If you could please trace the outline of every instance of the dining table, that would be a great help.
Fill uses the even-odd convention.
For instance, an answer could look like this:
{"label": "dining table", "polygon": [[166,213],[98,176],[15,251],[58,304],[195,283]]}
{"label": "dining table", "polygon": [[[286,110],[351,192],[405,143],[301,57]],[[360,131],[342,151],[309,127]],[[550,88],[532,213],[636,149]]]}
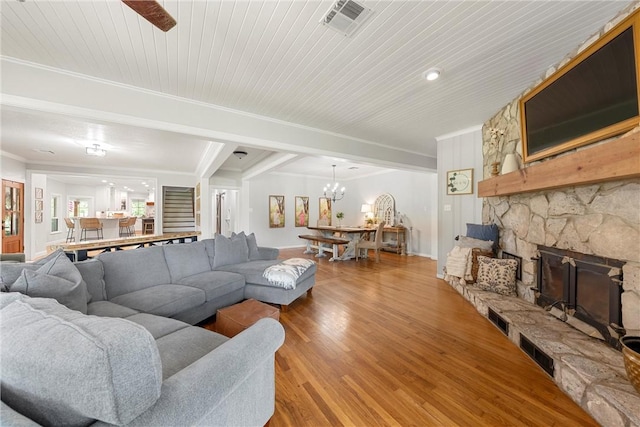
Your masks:
{"label": "dining table", "polygon": [[371,233],[375,232],[376,228],[369,228],[357,226],[323,226],[307,226],[308,229],[320,232],[321,236],[328,237],[339,236],[349,240],[349,242],[341,255],[335,254],[331,260],[347,260],[355,258],[356,243],[360,240],[367,237]]}

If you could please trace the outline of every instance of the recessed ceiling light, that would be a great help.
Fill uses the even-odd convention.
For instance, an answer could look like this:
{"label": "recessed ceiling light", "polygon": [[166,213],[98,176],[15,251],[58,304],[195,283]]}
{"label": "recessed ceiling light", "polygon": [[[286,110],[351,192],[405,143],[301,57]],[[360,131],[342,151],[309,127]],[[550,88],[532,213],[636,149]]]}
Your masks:
{"label": "recessed ceiling light", "polygon": [[436,80],[440,76],[441,72],[441,70],[437,68],[430,68],[422,74],[422,77],[427,80],[430,81]]}

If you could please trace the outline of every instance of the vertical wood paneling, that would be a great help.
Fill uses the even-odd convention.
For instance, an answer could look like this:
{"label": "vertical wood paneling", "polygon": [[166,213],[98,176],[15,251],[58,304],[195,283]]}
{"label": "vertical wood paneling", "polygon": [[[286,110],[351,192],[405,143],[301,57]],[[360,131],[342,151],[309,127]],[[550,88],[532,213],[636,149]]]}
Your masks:
{"label": "vertical wood paneling", "polygon": [[[231,1],[162,0],[163,5],[179,24],[166,34],[156,29],[119,1],[6,1],[1,9],[2,54],[91,76],[324,129],[432,155],[434,146],[423,143],[427,139],[482,122],[520,93],[546,69],[576,47],[624,7],[625,2],[487,2],[365,1],[374,13],[353,37],[347,38],[318,23],[333,0]],[[427,84],[420,74],[433,65],[444,69],[441,80]]]}

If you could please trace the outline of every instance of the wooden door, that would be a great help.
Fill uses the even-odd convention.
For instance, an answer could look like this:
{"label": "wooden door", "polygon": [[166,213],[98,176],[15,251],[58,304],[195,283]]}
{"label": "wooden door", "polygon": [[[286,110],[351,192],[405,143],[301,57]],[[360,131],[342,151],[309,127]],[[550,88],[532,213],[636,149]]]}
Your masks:
{"label": "wooden door", "polygon": [[4,201],[2,211],[2,253],[20,253],[24,251],[24,183],[14,182],[15,181],[2,180],[2,193],[4,197]]}

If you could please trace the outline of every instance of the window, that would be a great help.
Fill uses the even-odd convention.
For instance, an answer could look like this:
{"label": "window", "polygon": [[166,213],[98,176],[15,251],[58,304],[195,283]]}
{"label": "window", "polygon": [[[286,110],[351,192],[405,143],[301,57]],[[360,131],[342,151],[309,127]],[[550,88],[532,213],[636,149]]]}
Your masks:
{"label": "window", "polygon": [[89,217],[90,207],[93,202],[92,199],[73,196],[69,196],[67,206],[67,216],[72,217]]}
{"label": "window", "polygon": [[60,203],[60,195],[53,194],[51,198],[51,232],[53,233],[59,231],[59,225]]}
{"label": "window", "polygon": [[131,202],[131,212],[132,216],[140,217],[146,214],[146,201],[143,199],[132,199]]}

